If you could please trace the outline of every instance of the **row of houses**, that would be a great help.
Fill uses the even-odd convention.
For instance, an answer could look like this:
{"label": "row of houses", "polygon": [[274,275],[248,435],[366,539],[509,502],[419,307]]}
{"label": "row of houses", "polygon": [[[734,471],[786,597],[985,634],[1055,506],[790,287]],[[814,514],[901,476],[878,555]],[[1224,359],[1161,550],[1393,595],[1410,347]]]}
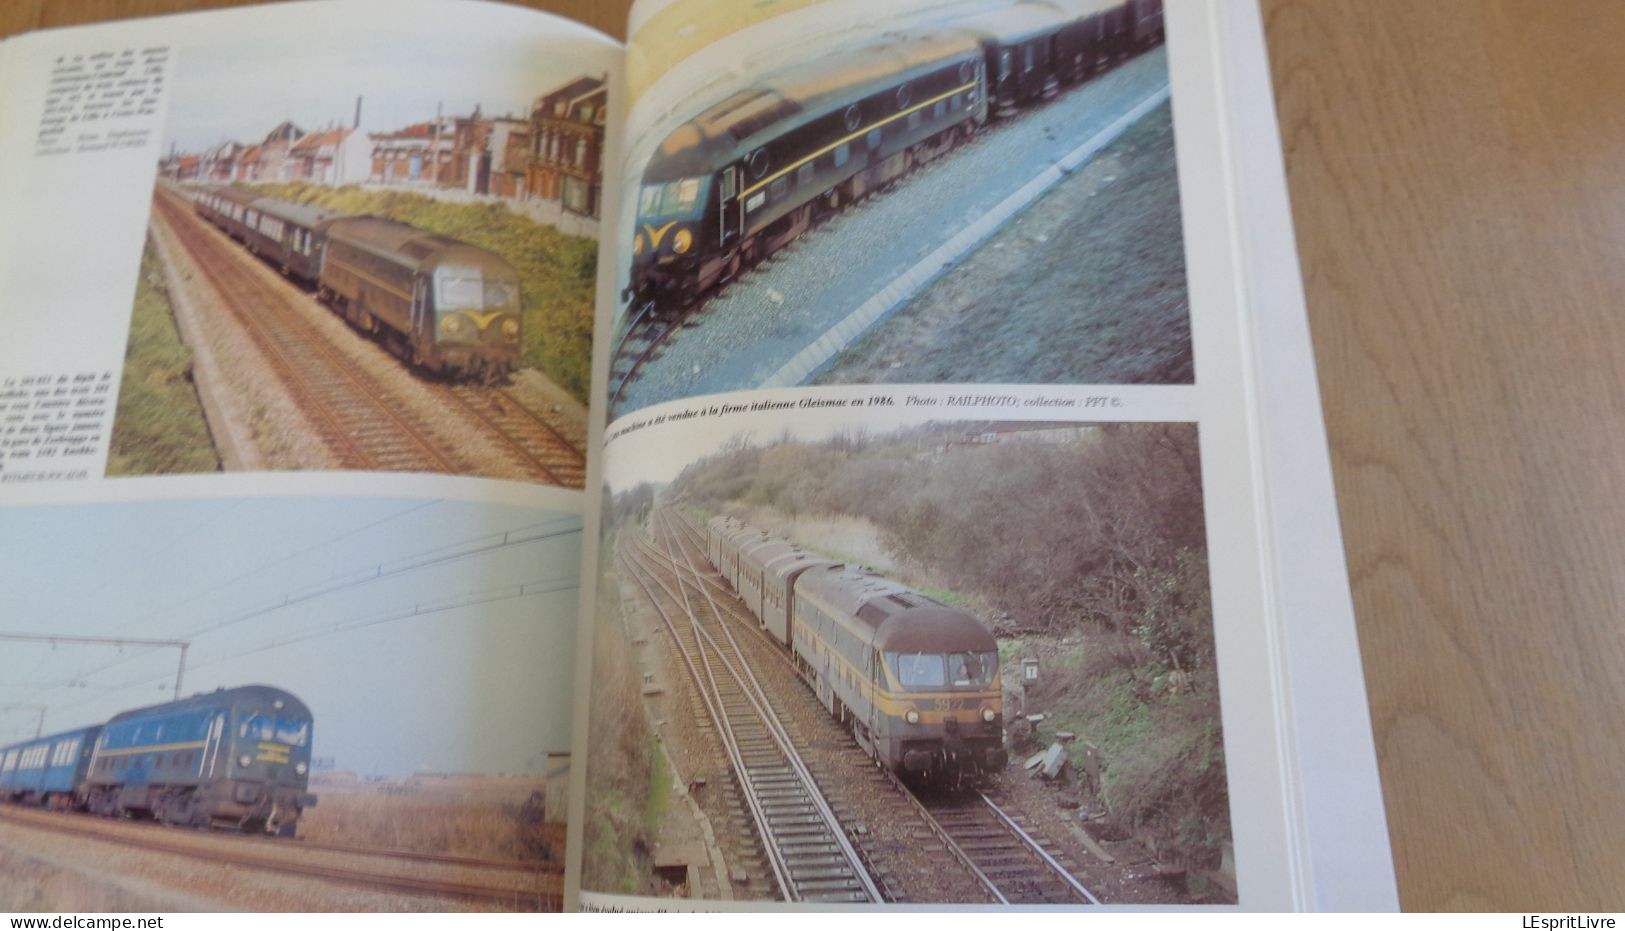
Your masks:
{"label": "row of houses", "polygon": [[329,185],[370,184],[458,191],[519,201],[538,199],[557,203],[567,212],[597,218],[601,205],[607,90],[604,77],[583,76],[537,97],[527,115],[485,117],[478,106],[467,116],[441,116],[394,131],[368,132],[360,129],[360,100],[355,123],[350,129],[331,127],[307,133],[289,120],[278,125],[257,143],[224,142],[196,154],[173,153],[160,163],[160,172],[173,181],[205,183],[300,181]]}

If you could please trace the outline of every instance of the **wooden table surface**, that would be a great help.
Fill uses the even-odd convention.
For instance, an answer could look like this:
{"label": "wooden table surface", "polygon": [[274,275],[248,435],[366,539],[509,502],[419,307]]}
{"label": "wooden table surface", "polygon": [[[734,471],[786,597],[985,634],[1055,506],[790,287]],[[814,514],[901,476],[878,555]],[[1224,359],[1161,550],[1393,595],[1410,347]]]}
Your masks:
{"label": "wooden table surface", "polygon": [[[1609,0],[1263,0],[1299,243],[1402,902],[1406,909],[1625,910],[1625,375],[1625,54],[1625,3]],[[0,36],[32,28],[228,4],[219,0],[0,0]],[[616,35],[623,31],[625,0],[530,0]]]}

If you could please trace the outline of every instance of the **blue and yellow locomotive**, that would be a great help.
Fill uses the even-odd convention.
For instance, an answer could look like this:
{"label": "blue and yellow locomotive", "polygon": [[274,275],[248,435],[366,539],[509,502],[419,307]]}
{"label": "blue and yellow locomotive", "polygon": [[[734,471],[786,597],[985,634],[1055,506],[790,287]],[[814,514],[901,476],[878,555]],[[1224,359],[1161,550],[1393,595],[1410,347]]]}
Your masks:
{"label": "blue and yellow locomotive", "polygon": [[308,708],[289,692],[266,686],[244,686],[121,713],[104,724],[0,748],[0,798],[61,809],[82,808],[101,815],[146,818],[181,825],[228,828],[243,832],[293,836],[302,813],[317,801],[308,791],[313,719]]}
{"label": "blue and yellow locomotive", "polygon": [[771,72],[669,132],[646,164],[638,196],[630,276],[624,295],[632,305],[680,306],[783,247],[828,212],[860,198],[938,156],[986,124],[992,111],[1007,112],[1089,75],[1162,38],[1162,0],[1023,0],[998,9],[954,20],[933,31],[898,30],[877,42]]}

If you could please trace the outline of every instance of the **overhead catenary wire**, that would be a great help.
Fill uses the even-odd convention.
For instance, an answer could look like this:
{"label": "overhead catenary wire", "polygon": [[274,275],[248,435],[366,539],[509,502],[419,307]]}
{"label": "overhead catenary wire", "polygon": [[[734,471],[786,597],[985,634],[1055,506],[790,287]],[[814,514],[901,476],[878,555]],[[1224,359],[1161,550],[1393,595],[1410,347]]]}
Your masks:
{"label": "overhead catenary wire", "polygon": [[[224,655],[211,657],[191,664],[189,670],[203,669],[223,663],[312,641],[395,622],[431,616],[459,609],[579,589],[579,579],[575,577],[538,580],[517,585],[485,590],[442,602],[415,604],[411,607],[382,615],[340,622],[321,629],[279,639]],[[98,698],[158,682],[168,676],[142,675],[98,690]],[[62,707],[60,710],[71,710],[89,703],[88,698]]]}
{"label": "overhead catenary wire", "polygon": [[[327,578],[297,592],[285,595],[281,601],[255,608],[217,622],[181,633],[177,639],[195,639],[224,628],[329,594],[402,575],[412,570],[450,563],[514,546],[531,544],[580,532],[579,518],[572,517],[546,521],[497,534],[490,534],[441,547],[388,563]],[[142,650],[117,657],[76,676],[80,680],[104,672],[151,651]],[[560,523],[570,525],[558,530],[545,530]]]}
{"label": "overhead catenary wire", "polygon": [[[330,576],[264,604],[179,634],[181,638],[200,638],[254,619],[267,617],[292,606],[391,579],[406,577],[416,572],[510,549],[578,535],[582,530],[579,516],[567,515],[512,529],[486,534],[426,550],[398,559]],[[207,595],[262,573],[267,569],[439,503],[429,502],[379,519],[330,538],[312,548],[306,549],[211,585],[175,603],[176,607],[194,602]],[[66,687],[151,653],[131,642],[135,649],[88,669],[82,666],[66,681],[51,685],[40,683],[32,690],[39,693]],[[554,580],[520,586],[510,598],[544,593],[533,586],[560,584],[567,580]],[[96,689],[97,696],[156,680],[146,675],[126,683]],[[58,708],[58,712],[83,706],[94,699],[90,696]],[[440,611],[464,605],[462,601],[451,601],[434,610]],[[414,614],[433,613],[426,605],[415,605]],[[383,618],[393,621],[415,615],[408,614]],[[165,609],[153,609],[142,616],[148,618]],[[567,583],[572,586],[580,584],[573,577]],[[192,663],[191,669],[204,664]]]}

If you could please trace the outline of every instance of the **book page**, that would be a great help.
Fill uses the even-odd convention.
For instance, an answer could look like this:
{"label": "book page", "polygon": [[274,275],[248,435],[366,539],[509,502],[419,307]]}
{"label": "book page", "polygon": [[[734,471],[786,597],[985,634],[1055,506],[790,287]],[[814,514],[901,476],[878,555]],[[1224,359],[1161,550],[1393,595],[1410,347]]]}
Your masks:
{"label": "book page", "polygon": [[622,59],[616,44],[575,24],[510,6],[369,2],[297,3],[29,34],[0,45],[0,204],[0,322],[0,593],[0,911],[536,911],[561,907],[581,550],[602,154]]}
{"label": "book page", "polygon": [[[914,903],[1292,908],[1315,904],[1298,739],[1263,451],[1246,249],[1226,127],[1247,103],[1226,95],[1214,6],[1196,2],[809,2],[760,6],[676,1],[637,7],[628,52],[628,111],[615,232],[621,252],[602,389],[608,410],[596,576],[590,604],[592,706],[577,747],[585,762],[579,903],[585,908]],[[1341,883],[1383,889],[1387,854],[1367,848]],[[1362,705],[1347,733],[1360,772],[1374,774]],[[1335,522],[1320,522],[1297,540],[1336,537]],[[1380,822],[1380,800],[1366,794],[1364,823]]]}
{"label": "book page", "polygon": [[[0,257],[12,333],[0,357],[5,416],[22,418],[0,431],[0,472],[7,483],[223,471],[316,470],[439,472],[583,487],[603,147],[611,81],[618,78],[620,51],[604,37],[561,20],[480,3],[461,9],[362,2],[231,12],[30,36],[11,43],[4,203],[31,224]],[[40,401],[60,388],[74,401],[64,418]]]}

